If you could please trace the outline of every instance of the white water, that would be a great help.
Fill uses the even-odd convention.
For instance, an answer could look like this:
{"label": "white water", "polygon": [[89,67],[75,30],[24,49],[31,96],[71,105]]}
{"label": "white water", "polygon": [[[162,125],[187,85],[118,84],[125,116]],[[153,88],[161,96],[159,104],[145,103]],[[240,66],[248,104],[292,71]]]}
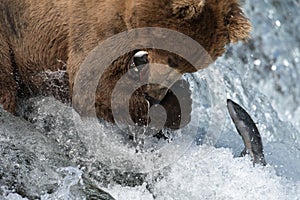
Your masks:
{"label": "white water", "polygon": [[[274,0],[264,1],[255,0],[245,2],[246,13],[253,23],[254,27],[251,41],[247,44],[240,44],[230,47],[228,53],[207,70],[185,78],[199,81],[194,86],[193,101],[210,110],[209,114],[193,113],[201,119],[197,137],[202,138],[204,133],[212,133],[214,146],[208,145],[198,145],[194,143],[206,143],[203,141],[183,143],[190,147],[184,154],[181,158],[160,173],[164,175],[158,180],[152,181],[156,174],[151,172],[143,185],[133,187],[123,186],[111,180],[107,186],[100,181],[95,184],[109,193],[118,200],[151,199],[169,200],[218,199],[283,199],[300,200],[300,109],[299,105],[300,99],[300,69],[299,64],[300,60],[299,39],[300,9],[299,2],[295,0],[279,1]],[[80,160],[86,164],[84,168],[65,166],[55,168],[51,162],[51,169],[45,169],[54,177],[52,181],[41,179],[40,185],[58,184],[57,190],[49,194],[39,194],[41,199],[83,199],[85,195],[71,188],[84,186],[81,176],[85,168],[94,169],[91,165],[95,158],[91,159],[88,155],[96,152],[83,153],[84,149],[79,141],[80,137],[76,136],[76,128],[70,118],[72,112],[65,106],[51,98],[33,99],[35,110],[30,118],[34,125],[49,138],[54,138],[61,149],[68,154],[73,162]],[[207,121],[219,114],[214,108],[217,102],[225,102],[227,97],[236,101],[246,109],[255,121],[262,136],[267,164],[267,167],[253,166],[249,157],[237,157],[243,148],[243,143],[226,111],[226,107],[221,108],[221,113],[226,115],[224,121],[215,126]],[[11,127],[7,124],[0,128],[1,142],[15,142],[16,139],[8,137],[12,132]],[[18,200],[23,198],[0,182],[3,193],[2,199]],[[216,88],[219,83],[206,85],[204,78],[218,76],[224,82],[224,88]],[[38,156],[36,167],[47,165],[47,159],[42,156]],[[26,150],[30,147],[32,139],[27,139],[22,144]],[[38,180],[26,171],[19,170],[23,176]],[[114,131],[113,127],[109,128],[104,126],[102,130],[108,134]],[[118,155],[110,152],[109,156],[114,160]],[[206,95],[209,89],[212,94]],[[93,174],[101,175],[102,171]],[[32,192],[36,189],[33,183]]]}
{"label": "white water", "polygon": [[[217,199],[221,200],[226,199],[294,199],[299,199],[300,184],[292,181],[289,181],[284,178],[277,176],[273,166],[261,167],[253,167],[248,158],[233,158],[232,153],[230,149],[207,147],[209,146],[202,146],[192,150],[189,155],[182,158],[173,166],[172,166],[168,176],[155,184],[154,194],[157,195],[157,199],[176,199],[180,200],[207,199]],[[122,188],[115,186],[109,190],[112,195],[121,200],[131,199],[132,194],[141,197],[135,199],[153,199],[145,189],[144,187],[138,187],[130,189],[126,188]]]}

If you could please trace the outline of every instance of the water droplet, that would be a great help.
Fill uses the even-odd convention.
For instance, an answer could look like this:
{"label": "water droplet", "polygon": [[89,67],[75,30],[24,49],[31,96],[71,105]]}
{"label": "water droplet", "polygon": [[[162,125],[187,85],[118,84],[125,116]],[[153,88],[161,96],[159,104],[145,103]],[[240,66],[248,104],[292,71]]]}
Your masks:
{"label": "water droplet", "polygon": [[283,62],[286,67],[288,67],[290,64],[288,60],[286,60],[285,58]]}
{"label": "water droplet", "polygon": [[277,70],[277,66],[276,65],[272,65],[271,68],[272,71],[276,71]]}
{"label": "water droplet", "polygon": [[277,19],[275,23],[277,27],[280,27],[281,26],[281,22],[278,20]]}
{"label": "water droplet", "polygon": [[255,66],[256,65],[257,66],[261,65],[261,60],[258,59],[253,62]]}

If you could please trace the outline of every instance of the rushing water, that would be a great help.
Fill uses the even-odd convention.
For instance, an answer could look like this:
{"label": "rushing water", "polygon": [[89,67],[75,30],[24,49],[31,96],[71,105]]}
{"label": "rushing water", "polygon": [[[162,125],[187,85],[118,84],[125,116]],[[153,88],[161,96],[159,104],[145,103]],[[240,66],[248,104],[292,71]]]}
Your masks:
{"label": "rushing water", "polygon": [[[176,146],[164,141],[151,140],[147,145],[154,144],[163,149],[159,155],[137,153],[119,136],[120,130],[113,125],[102,123],[97,129],[106,136],[105,140],[98,140],[93,124],[77,124],[77,116],[71,108],[50,97],[36,97],[23,102],[19,114],[28,121],[9,114],[0,109],[0,191],[1,199],[97,199],[154,199],[272,199],[300,199],[300,80],[300,40],[299,36],[300,12],[300,2],[296,0],[281,1],[277,0],[254,0],[245,2],[245,11],[253,24],[252,39],[246,44],[239,44],[228,47],[228,53],[207,69],[192,75],[186,75],[185,79],[190,81],[193,94],[193,120],[189,128],[177,132],[181,137],[174,139]],[[243,143],[226,111],[226,98],[231,98],[245,108],[255,121],[262,136],[267,164],[267,167],[253,166],[249,157],[238,157],[243,148]],[[192,134],[182,134],[194,129],[200,127]],[[85,135],[81,134],[80,129],[85,129]]]}

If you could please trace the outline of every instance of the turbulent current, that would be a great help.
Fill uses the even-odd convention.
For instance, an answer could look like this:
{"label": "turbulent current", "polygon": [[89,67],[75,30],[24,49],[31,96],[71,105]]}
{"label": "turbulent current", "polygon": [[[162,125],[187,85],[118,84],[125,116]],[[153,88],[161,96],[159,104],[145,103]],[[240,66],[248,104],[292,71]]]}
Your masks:
{"label": "turbulent current", "polygon": [[[185,75],[184,79],[189,80],[192,93],[193,105],[192,120],[189,126],[174,133],[165,131],[172,141],[154,138],[143,143],[145,150],[141,151],[134,142],[126,140],[126,131],[106,122],[95,123],[92,118],[83,122],[72,108],[50,97],[37,97],[26,100],[19,105],[18,118],[0,109],[0,199],[12,200],[31,199],[77,199],[158,200],[239,199],[285,199],[300,200],[300,54],[300,0],[253,0],[243,2],[246,13],[253,25],[250,42],[227,46],[228,52],[208,68],[194,74]],[[239,103],[251,115],[261,134],[267,166],[253,165],[249,156],[239,157],[244,145],[231,120],[226,107],[227,97]]]}

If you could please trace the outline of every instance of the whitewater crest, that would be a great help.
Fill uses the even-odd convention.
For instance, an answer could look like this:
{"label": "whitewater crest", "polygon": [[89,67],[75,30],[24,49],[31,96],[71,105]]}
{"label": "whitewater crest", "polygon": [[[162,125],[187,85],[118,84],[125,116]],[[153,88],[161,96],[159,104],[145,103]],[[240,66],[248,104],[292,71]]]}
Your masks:
{"label": "whitewater crest", "polygon": [[[160,162],[158,153],[154,163],[147,157],[134,157],[136,149],[127,150],[132,144],[125,140],[119,128],[102,122],[100,130],[108,137],[99,142],[93,127],[82,124],[83,128],[91,130],[90,135],[80,135],[78,125],[73,121],[74,112],[71,107],[60,102],[51,97],[36,97],[22,102],[17,117],[11,115],[0,109],[0,194],[2,199],[10,200],[29,199],[88,199],[94,197],[100,199],[143,199],[147,200],[160,199],[246,199],[300,199],[300,152],[299,105],[300,99],[298,79],[300,75],[299,24],[299,1],[291,0],[279,2],[275,0],[265,1],[254,0],[245,2],[245,11],[253,24],[252,38],[249,43],[228,47],[228,53],[207,69],[191,75],[184,76],[190,83],[190,87],[193,92],[193,107],[195,122],[190,125],[198,128],[193,136],[177,140],[179,146],[174,154],[168,142],[153,138],[143,145],[150,150],[163,149],[164,159],[171,159],[167,163]],[[243,107],[250,114],[260,133],[264,146],[265,159],[268,163],[266,167],[259,166],[253,167],[250,157],[239,157],[243,144],[226,109],[226,98],[232,99]],[[49,73],[51,85],[63,73]],[[220,83],[208,84],[214,76],[220,77]],[[179,136],[188,132],[188,128],[183,132],[178,132]],[[106,155],[103,160],[100,155],[104,150]],[[138,168],[130,168],[135,164]],[[101,148],[96,147],[100,144]]]}

